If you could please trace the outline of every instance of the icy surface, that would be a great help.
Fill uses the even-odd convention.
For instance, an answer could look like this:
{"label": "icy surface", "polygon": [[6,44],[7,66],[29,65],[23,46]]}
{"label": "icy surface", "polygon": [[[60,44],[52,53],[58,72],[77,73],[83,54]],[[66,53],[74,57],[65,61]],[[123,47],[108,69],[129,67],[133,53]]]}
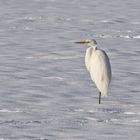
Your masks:
{"label": "icy surface", "polygon": [[[18,139],[25,140],[111,140],[140,140],[140,0],[119,0],[115,1],[111,0],[35,0],[1,0],[0,3],[0,81],[0,140],[14,140]],[[86,38],[93,38],[97,40],[98,46],[106,51],[111,61],[113,76],[108,98],[102,98],[102,104],[98,105],[98,91],[91,80],[89,75],[84,66],[84,58],[86,47],[77,45],[72,42]]]}

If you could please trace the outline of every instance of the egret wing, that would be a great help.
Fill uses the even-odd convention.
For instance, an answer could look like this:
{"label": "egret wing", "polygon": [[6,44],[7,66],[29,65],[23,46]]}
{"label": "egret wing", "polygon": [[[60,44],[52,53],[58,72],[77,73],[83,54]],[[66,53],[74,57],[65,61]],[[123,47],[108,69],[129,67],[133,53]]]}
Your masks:
{"label": "egret wing", "polygon": [[108,89],[111,78],[111,68],[108,56],[107,55],[104,51],[100,50],[95,50],[97,51],[94,51],[91,58],[90,69],[90,74],[92,79],[95,83],[97,87],[103,96],[106,96],[108,92]]}

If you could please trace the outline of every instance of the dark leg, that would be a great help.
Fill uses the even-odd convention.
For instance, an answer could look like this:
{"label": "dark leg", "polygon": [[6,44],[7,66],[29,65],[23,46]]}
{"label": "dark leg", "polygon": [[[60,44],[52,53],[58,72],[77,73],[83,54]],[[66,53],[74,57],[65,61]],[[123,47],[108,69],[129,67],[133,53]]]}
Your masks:
{"label": "dark leg", "polygon": [[99,105],[101,102],[101,92],[99,92]]}

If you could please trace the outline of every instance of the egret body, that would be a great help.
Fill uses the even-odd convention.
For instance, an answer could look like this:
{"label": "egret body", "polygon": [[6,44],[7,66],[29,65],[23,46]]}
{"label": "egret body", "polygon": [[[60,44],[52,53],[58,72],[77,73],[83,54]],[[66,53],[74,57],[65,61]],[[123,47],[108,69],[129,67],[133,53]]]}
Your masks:
{"label": "egret body", "polygon": [[90,47],[86,50],[85,60],[85,64],[87,69],[90,74],[91,78],[95,83],[97,88],[98,88],[99,92],[99,105],[101,102],[101,96],[107,96],[108,92],[109,85],[111,80],[111,67],[109,59],[106,53],[104,53],[106,52],[98,48],[97,47],[97,42],[94,39],[90,40],[85,40],[77,42],[76,43],[80,44],[84,44]]}

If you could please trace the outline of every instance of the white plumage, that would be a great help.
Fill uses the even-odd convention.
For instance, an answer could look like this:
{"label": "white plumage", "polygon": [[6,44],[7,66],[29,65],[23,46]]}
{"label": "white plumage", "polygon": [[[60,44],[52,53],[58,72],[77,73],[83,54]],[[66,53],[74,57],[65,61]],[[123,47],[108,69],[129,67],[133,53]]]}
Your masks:
{"label": "white plumage", "polygon": [[85,40],[83,41],[77,42],[75,43],[81,44],[85,44],[89,46],[89,47],[86,51],[85,60],[85,64],[87,69],[90,74],[91,78],[95,83],[99,91],[99,105],[100,103],[100,96],[107,96],[108,92],[108,88],[111,80],[111,68],[108,56],[107,55],[105,52],[106,51],[101,50],[97,48],[97,42],[94,40]]}

